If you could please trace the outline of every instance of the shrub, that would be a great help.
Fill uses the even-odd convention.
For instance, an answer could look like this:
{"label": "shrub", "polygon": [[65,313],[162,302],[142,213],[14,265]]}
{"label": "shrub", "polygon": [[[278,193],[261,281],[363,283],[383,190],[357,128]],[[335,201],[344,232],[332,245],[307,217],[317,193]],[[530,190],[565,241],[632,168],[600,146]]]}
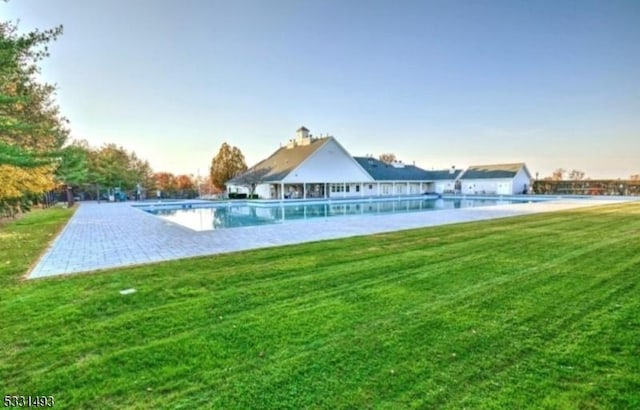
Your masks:
{"label": "shrub", "polygon": [[228,196],[229,199],[245,199],[247,198],[247,194],[243,193],[239,193],[233,192],[234,193],[229,193]]}

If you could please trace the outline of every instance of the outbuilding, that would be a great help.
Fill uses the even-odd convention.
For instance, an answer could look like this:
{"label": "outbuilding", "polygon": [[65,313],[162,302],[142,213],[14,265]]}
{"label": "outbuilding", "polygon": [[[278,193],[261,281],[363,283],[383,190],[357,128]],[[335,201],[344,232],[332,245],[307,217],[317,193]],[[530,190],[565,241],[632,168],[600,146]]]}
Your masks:
{"label": "outbuilding", "polygon": [[530,187],[532,176],[524,163],[511,163],[509,164],[475,165],[468,167],[460,177],[460,188],[461,194],[466,194],[509,195],[524,194],[528,193]]}

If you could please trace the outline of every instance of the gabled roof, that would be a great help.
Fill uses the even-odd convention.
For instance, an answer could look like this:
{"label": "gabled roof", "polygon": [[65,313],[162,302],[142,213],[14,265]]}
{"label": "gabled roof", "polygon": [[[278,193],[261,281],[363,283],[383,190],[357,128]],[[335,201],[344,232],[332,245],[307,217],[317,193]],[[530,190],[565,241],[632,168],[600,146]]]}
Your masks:
{"label": "gabled roof", "polygon": [[422,181],[429,180],[429,173],[422,169],[413,165],[405,165],[401,168],[397,168],[390,164],[385,163],[377,159],[370,157],[353,157],[365,171],[370,174],[373,179],[377,181],[409,181],[413,180],[418,181]]}
{"label": "gabled roof", "polygon": [[227,182],[232,184],[241,182],[244,175],[251,173],[255,173],[259,175],[262,182],[273,182],[282,180],[312,154],[331,139],[332,137],[314,139],[307,145],[297,145],[291,148],[284,146],[275,151],[272,155],[255,165],[246,172],[235,177]]}
{"label": "gabled roof", "polygon": [[306,127],[302,126],[297,130],[297,132],[302,131],[309,131]]}
{"label": "gabled roof", "polygon": [[468,167],[461,177],[461,179],[486,179],[490,178],[495,179],[508,178],[512,178],[524,167],[526,168],[524,163],[512,163],[510,164],[477,165]]}

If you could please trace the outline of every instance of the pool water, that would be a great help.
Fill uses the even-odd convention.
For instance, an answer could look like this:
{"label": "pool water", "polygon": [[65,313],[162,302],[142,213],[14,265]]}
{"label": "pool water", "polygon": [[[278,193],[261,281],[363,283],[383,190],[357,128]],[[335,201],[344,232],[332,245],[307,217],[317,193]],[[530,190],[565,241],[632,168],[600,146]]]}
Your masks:
{"label": "pool water", "polygon": [[448,209],[465,208],[517,203],[522,203],[523,200],[502,199],[454,198],[434,199],[374,200],[360,202],[352,202],[338,201],[327,203],[263,204],[241,203],[235,204],[231,202],[207,206],[201,206],[190,208],[184,205],[166,208],[143,208],[143,210],[168,221],[179,224],[195,231],[203,231],[270,224],[280,224],[313,219],[363,215],[367,216],[414,212],[421,212]]}

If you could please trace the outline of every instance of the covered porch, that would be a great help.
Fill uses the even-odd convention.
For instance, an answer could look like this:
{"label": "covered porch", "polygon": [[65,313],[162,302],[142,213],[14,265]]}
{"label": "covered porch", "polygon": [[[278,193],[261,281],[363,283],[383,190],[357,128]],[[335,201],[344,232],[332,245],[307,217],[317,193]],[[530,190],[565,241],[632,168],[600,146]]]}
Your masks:
{"label": "covered porch", "polygon": [[324,198],[328,198],[327,193],[327,183],[278,183],[270,185],[271,199],[305,199]]}
{"label": "covered porch", "polygon": [[289,199],[317,199],[392,196],[417,195],[434,192],[435,188],[434,182],[417,181],[391,181],[377,182],[365,181],[367,182],[317,183],[271,183],[269,190],[270,193],[269,198],[282,200]]}

